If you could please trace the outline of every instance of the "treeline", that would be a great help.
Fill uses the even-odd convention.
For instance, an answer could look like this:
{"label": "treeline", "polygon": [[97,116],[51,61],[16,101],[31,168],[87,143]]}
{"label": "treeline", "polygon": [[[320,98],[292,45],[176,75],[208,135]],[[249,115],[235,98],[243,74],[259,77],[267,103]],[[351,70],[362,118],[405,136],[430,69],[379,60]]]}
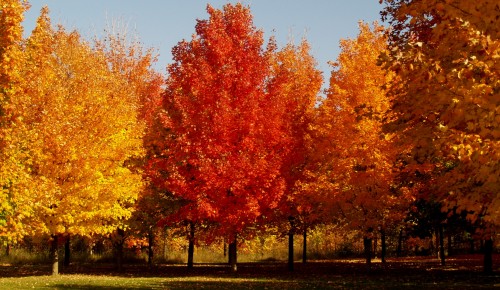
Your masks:
{"label": "treeline", "polygon": [[301,234],[305,241],[318,225],[335,225],[335,229],[362,237],[367,264],[371,261],[374,238],[381,243],[381,260],[385,262],[387,234],[424,239],[435,237],[443,265],[445,238],[464,237],[470,242],[483,240],[485,271],[491,273],[493,245],[499,223],[499,78],[498,3],[491,1],[386,1],[381,14],[390,29],[360,22],[358,38],[341,41],[341,53],[332,68],[328,89],[321,95],[323,79],[306,40],[279,48],[272,38],[265,42],[262,31],[254,26],[250,9],[241,4],[225,4],[220,10],[207,5],[208,19],[198,20],[191,40],[182,40],[172,49],[173,59],[165,76],[153,70],[156,53],[128,40],[124,34],[109,34],[102,39],[85,40],[76,32],[52,26],[47,8],[43,9],[31,36],[23,39],[21,21],[29,4],[25,1],[3,0],[0,18],[0,186],[0,238],[8,246],[30,238],[50,238],[54,274],[58,273],[58,245],[73,236],[91,240],[110,239],[120,262],[127,240],[148,245],[151,262],[154,242],[167,225],[188,240],[188,268],[193,266],[195,244],[227,243],[230,268],[236,271],[238,246],[257,237],[272,235],[289,237],[289,270],[293,270],[294,234]]}

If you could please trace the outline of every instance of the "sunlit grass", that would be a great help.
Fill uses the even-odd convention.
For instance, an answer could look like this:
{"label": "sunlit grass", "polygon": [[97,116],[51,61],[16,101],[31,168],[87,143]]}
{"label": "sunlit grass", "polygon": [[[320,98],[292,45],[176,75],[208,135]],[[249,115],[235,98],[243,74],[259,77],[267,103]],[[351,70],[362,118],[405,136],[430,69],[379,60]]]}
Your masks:
{"label": "sunlit grass", "polygon": [[244,278],[228,277],[220,278],[204,276],[182,277],[164,278],[166,277],[138,278],[107,276],[73,275],[61,275],[57,276],[36,276],[16,278],[0,278],[0,288],[3,289],[202,289],[258,289],[262,288],[271,289],[287,289],[308,288],[322,285],[327,283],[320,283],[312,281],[308,282],[300,280],[287,280],[268,278]]}

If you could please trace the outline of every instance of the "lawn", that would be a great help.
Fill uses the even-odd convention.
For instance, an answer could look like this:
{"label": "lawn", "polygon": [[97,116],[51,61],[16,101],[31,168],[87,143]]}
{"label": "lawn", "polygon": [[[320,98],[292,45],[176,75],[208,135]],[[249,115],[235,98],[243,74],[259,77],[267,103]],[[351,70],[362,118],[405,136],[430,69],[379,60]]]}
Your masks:
{"label": "lawn", "polygon": [[285,263],[251,263],[239,264],[238,273],[230,273],[229,268],[224,265],[206,264],[198,264],[190,271],[183,265],[160,265],[151,270],[143,265],[129,265],[121,272],[115,271],[112,266],[103,264],[72,266],[60,270],[63,274],[54,277],[49,275],[50,269],[45,266],[20,266],[0,265],[0,289],[232,289],[340,289],[344,288],[367,289],[483,289],[500,288],[500,275],[498,267],[494,275],[481,274],[480,259],[475,257],[468,258],[449,259],[447,266],[442,267],[433,259],[394,259],[385,264],[374,262],[369,270],[361,260],[355,260],[310,262],[306,264],[296,263],[294,272],[287,272]]}

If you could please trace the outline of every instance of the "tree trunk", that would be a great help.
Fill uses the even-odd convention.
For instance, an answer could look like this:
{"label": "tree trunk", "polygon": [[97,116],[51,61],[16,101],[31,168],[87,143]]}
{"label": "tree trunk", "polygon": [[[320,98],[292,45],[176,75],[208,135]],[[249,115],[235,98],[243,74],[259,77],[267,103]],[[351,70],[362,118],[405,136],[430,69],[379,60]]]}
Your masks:
{"label": "tree trunk", "polygon": [[448,257],[452,256],[453,247],[452,242],[452,236],[451,231],[447,231],[447,243]]}
{"label": "tree trunk", "polygon": [[165,261],[167,258],[167,237],[168,235],[166,227],[163,233],[163,257]]}
{"label": "tree trunk", "polygon": [[398,240],[397,250],[396,253],[397,257],[401,257],[402,255],[402,245],[403,235],[403,231],[404,230],[400,229]]}
{"label": "tree trunk", "polygon": [[11,248],[11,244],[9,242],[6,246],[5,255],[8,256],[10,255]]}
{"label": "tree trunk", "polygon": [[470,251],[469,249],[470,254],[474,254],[475,252],[475,241],[476,240],[472,239],[470,241]]}
{"label": "tree trunk", "polygon": [[52,265],[52,275],[58,275],[59,273],[59,264],[58,245],[58,235],[52,235],[51,245],[50,250],[50,254]]}
{"label": "tree trunk", "polygon": [[188,239],[189,243],[188,248],[188,263],[187,265],[188,269],[192,269],[193,268],[194,252],[194,240],[195,230],[195,226],[193,222],[190,222],[190,230]]}
{"label": "tree trunk", "polygon": [[372,257],[376,257],[377,255],[378,240],[376,236],[376,234],[372,240],[373,245],[372,256]]}
{"label": "tree trunk", "polygon": [[232,272],[236,272],[237,270],[237,243],[236,236],[233,241],[229,244],[229,263]]}
{"label": "tree trunk", "polygon": [[227,244],[224,240],[223,245],[223,254],[225,258],[227,255]]}
{"label": "tree trunk", "polygon": [[116,234],[117,232],[116,240],[114,244],[116,253],[115,252],[116,258],[116,267],[118,271],[122,271],[123,270],[123,266],[124,246],[125,232],[123,229],[117,228]]}
{"label": "tree trunk", "polygon": [[446,263],[445,261],[444,244],[444,238],[443,229],[443,225],[439,225],[439,255],[442,267],[443,265],[444,267]]}
{"label": "tree trunk", "polygon": [[65,243],[64,260],[64,266],[67,267],[70,265],[70,260],[71,250],[70,246],[71,246],[70,242],[71,238],[72,237],[68,236]]}
{"label": "tree trunk", "polygon": [[302,259],[302,263],[304,263],[304,265],[307,261],[307,228],[304,228],[303,237],[303,244]]}
{"label": "tree trunk", "polygon": [[289,232],[288,247],[288,269],[289,271],[293,271],[294,269],[294,236],[293,231],[291,228]]}
{"label": "tree trunk", "polygon": [[492,258],[493,252],[493,241],[490,237],[489,239],[485,241],[484,246],[484,273],[487,274],[492,274],[493,272],[493,256]]}
{"label": "tree trunk", "polygon": [[154,251],[153,253],[154,241],[154,236],[153,229],[150,229],[148,232],[148,265],[150,269],[152,268],[153,264],[153,259]]}
{"label": "tree trunk", "polygon": [[385,230],[381,230],[381,259],[382,263],[386,263],[385,256],[386,258],[386,235]]}
{"label": "tree trunk", "polygon": [[364,237],[363,242],[364,240],[364,248],[366,263],[369,267],[371,265],[372,249],[372,239],[367,237]]}

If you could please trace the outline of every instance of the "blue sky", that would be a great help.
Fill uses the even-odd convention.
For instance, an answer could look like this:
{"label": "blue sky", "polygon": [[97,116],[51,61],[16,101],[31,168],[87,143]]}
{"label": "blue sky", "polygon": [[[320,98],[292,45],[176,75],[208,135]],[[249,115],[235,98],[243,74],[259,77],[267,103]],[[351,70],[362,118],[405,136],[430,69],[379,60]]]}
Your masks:
{"label": "blue sky", "polygon": [[[48,5],[53,24],[61,24],[68,29],[76,29],[85,37],[90,38],[94,35],[101,35],[107,24],[118,21],[130,31],[136,33],[145,47],[156,47],[160,55],[157,69],[163,73],[167,64],[171,62],[171,48],[183,39],[191,39],[197,19],[207,19],[206,6],[209,2],[214,8],[220,8],[227,3],[237,1],[219,0],[105,0],[30,0],[31,8],[26,14],[24,26],[26,36],[31,33],[42,6]],[[336,59],[339,52],[339,39],[344,38],[355,38],[358,32],[358,21],[362,20],[370,23],[376,20],[380,22],[379,12],[382,8],[378,0],[248,0],[240,2],[250,6],[254,19],[254,26],[264,31],[266,39],[274,35],[281,47],[291,39],[298,43],[304,36],[312,46],[312,52],[318,63],[318,68],[324,72],[325,82],[329,77],[330,68],[327,62]]]}

